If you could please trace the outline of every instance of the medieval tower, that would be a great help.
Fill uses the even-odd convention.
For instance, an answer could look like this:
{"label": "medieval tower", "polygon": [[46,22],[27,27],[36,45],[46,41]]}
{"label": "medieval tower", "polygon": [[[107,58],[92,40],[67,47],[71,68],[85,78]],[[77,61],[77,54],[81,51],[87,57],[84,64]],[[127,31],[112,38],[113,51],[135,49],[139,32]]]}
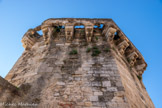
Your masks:
{"label": "medieval tower", "polygon": [[[59,19],[49,19],[44,21],[41,25],[27,31],[24,35],[22,39],[23,46],[25,50],[13,67],[4,79],[0,77],[0,103],[1,101],[0,108],[155,108],[142,82],[142,75],[147,66],[147,65],[143,57],[136,47],[131,42],[114,22],[112,19],[93,19],[61,18]],[[37,34],[40,29],[43,33],[43,35]]]}

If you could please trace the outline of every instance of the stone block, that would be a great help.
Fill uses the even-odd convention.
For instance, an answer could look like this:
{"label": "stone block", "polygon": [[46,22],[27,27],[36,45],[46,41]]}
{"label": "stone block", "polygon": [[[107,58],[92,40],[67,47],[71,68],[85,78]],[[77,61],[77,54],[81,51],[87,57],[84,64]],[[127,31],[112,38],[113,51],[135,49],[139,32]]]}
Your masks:
{"label": "stone block", "polygon": [[117,87],[119,87],[123,86],[121,81],[117,81],[116,84]]}
{"label": "stone block", "polygon": [[110,81],[102,81],[103,88],[104,87],[110,87],[111,85]]}
{"label": "stone block", "polygon": [[91,107],[92,106],[92,102],[85,102],[85,106],[87,107]]}
{"label": "stone block", "polygon": [[115,87],[107,87],[107,91],[109,91],[113,92],[117,91],[117,88]]}
{"label": "stone block", "polygon": [[99,82],[92,82],[92,86],[101,86],[101,83]]}
{"label": "stone block", "polygon": [[52,72],[53,71],[53,67],[50,67],[46,68],[45,72]]}
{"label": "stone block", "polygon": [[55,84],[60,85],[61,85],[61,86],[66,84],[63,82],[58,82]]}
{"label": "stone block", "polygon": [[90,101],[98,101],[98,96],[91,96],[90,99]]}
{"label": "stone block", "polygon": [[103,92],[93,92],[95,93],[93,94],[98,96],[99,95],[103,95]]}
{"label": "stone block", "polygon": [[61,95],[59,93],[55,93],[54,96],[58,96],[57,97]]}

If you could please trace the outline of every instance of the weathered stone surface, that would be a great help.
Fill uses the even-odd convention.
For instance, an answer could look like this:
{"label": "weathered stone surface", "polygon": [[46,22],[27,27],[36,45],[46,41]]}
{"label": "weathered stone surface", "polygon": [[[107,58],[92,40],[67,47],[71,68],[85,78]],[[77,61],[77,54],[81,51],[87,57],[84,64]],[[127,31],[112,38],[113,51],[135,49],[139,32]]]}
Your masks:
{"label": "weathered stone surface", "polygon": [[[25,49],[26,49],[8,74],[5,79],[0,78],[0,102],[10,103],[18,103],[20,102],[29,104],[34,103],[33,108],[104,108],[155,108],[147,93],[141,80],[143,71],[145,70],[147,65],[139,51],[138,51],[111,19],[70,19],[49,19],[43,22],[42,25],[28,31],[22,40],[23,44],[25,42]],[[37,30],[43,30],[43,36],[37,35]],[[77,26],[84,25],[86,28],[75,28],[76,24]],[[18,105],[14,108],[24,108],[24,106]],[[102,29],[100,23],[104,25]],[[26,42],[30,42],[29,46]],[[0,108],[4,108],[3,104]]]}

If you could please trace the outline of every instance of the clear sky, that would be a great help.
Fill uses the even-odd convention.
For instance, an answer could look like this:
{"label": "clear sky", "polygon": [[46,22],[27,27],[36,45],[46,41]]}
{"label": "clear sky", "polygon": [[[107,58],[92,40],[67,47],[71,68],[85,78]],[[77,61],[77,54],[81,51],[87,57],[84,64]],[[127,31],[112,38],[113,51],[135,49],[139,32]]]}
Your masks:
{"label": "clear sky", "polygon": [[29,28],[33,28],[41,24],[45,20],[49,18],[63,18],[67,17],[76,18],[112,18],[116,23],[142,54],[148,64],[147,70],[143,73],[143,81],[150,96],[155,104],[156,108],[162,108],[162,32],[162,0],[0,0],[0,75],[4,78],[14,64],[21,55],[24,50],[22,46],[21,39],[24,34]]}

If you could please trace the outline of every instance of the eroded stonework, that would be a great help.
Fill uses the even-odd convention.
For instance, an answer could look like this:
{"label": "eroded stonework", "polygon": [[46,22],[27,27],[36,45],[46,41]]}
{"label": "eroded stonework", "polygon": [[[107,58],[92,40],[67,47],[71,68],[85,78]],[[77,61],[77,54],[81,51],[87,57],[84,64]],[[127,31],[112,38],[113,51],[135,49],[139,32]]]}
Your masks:
{"label": "eroded stonework", "polygon": [[[0,78],[0,102],[5,102],[1,107],[3,108],[5,103],[26,103],[30,104],[34,103],[33,108],[155,108],[142,82],[142,75],[147,66],[147,65],[140,53],[131,42],[111,19],[83,19],[63,18],[61,19],[49,19],[45,21],[39,26],[33,29],[29,29],[22,39],[23,47],[26,49],[5,78],[6,79]],[[16,104],[15,108],[26,108],[21,104]],[[39,35],[37,31],[42,30],[43,35]],[[4,85],[10,85],[7,87]]]}

